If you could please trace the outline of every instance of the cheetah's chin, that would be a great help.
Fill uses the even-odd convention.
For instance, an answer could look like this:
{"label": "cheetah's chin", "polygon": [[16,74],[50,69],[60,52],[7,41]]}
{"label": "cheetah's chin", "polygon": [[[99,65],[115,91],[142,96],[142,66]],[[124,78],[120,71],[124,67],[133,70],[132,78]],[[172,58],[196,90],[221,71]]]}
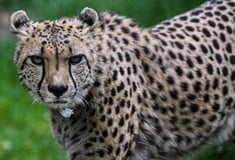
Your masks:
{"label": "cheetah's chin", "polygon": [[60,114],[64,117],[66,118],[70,118],[74,113],[73,114],[73,109],[69,108],[61,108],[63,109],[59,109]]}

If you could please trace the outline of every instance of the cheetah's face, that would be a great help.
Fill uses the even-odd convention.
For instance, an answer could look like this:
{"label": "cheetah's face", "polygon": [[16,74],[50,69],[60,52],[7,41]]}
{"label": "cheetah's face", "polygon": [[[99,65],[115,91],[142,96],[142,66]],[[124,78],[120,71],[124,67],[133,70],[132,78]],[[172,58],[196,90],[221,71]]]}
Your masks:
{"label": "cheetah's face", "polygon": [[[84,47],[86,42],[81,39],[86,34],[88,34],[89,27],[93,25],[97,17],[97,13],[95,11],[86,8],[81,13],[80,18],[75,18],[70,20],[66,19],[62,19],[57,21],[32,22],[24,11],[18,11],[12,14],[11,19],[11,27],[13,31],[20,39],[15,55],[14,60],[17,66],[19,77],[23,84],[37,100],[43,101],[45,103],[50,107],[57,108],[70,108],[83,103],[88,91],[91,87],[94,81],[94,77],[92,69],[95,58],[88,47]],[[81,20],[87,20],[82,17],[88,18],[87,23]]]}

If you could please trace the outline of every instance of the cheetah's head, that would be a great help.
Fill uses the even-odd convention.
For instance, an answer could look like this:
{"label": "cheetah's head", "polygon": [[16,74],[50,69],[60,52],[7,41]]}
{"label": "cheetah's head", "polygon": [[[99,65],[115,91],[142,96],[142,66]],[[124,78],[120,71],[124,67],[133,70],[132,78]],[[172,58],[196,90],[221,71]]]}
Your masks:
{"label": "cheetah's head", "polygon": [[38,22],[33,22],[27,15],[25,11],[17,11],[12,14],[10,18],[10,27],[12,31],[19,39],[14,58],[14,61],[17,66],[19,77],[23,84],[35,98],[35,99],[43,102],[52,108],[72,108],[80,104],[84,103],[84,98],[86,97],[94,82],[94,66],[96,59],[96,50],[93,44],[93,39],[91,38],[95,35],[91,32],[99,23],[99,18],[97,12],[89,8],[84,8],[78,17],[70,18],[64,18],[54,21],[50,20]]}

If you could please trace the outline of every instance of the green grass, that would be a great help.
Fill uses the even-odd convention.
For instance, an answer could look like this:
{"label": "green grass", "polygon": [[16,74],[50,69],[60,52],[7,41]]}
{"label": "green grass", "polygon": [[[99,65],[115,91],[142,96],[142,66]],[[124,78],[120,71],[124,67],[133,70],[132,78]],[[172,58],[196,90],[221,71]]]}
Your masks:
{"label": "green grass", "polygon": [[[65,155],[62,150],[53,138],[50,127],[48,115],[46,107],[40,104],[32,104],[33,100],[23,88],[18,80],[16,70],[12,60],[16,39],[7,34],[8,35],[0,38],[0,120],[0,160],[19,160],[65,160]],[[115,0],[111,1],[105,0],[67,0],[15,0],[1,0],[0,5],[11,11],[22,9],[26,10],[33,19],[51,19],[58,18],[62,16],[73,16],[78,14],[82,8],[87,6],[95,9],[99,11],[106,10],[110,10],[132,18],[138,22],[141,26],[148,27],[168,18],[183,12],[196,6],[206,0],[203,0],[128,0]],[[235,160],[235,154],[232,153],[235,151],[235,146],[228,143],[219,144],[215,144],[196,155],[193,159],[196,160]]]}

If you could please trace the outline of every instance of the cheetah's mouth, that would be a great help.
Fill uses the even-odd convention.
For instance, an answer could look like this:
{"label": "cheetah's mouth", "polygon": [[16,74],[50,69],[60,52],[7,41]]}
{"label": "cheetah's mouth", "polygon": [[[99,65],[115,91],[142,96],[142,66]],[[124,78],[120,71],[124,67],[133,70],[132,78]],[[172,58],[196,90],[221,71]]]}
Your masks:
{"label": "cheetah's mouth", "polygon": [[55,101],[49,102],[49,104],[65,104],[69,102],[61,100],[57,100]]}

